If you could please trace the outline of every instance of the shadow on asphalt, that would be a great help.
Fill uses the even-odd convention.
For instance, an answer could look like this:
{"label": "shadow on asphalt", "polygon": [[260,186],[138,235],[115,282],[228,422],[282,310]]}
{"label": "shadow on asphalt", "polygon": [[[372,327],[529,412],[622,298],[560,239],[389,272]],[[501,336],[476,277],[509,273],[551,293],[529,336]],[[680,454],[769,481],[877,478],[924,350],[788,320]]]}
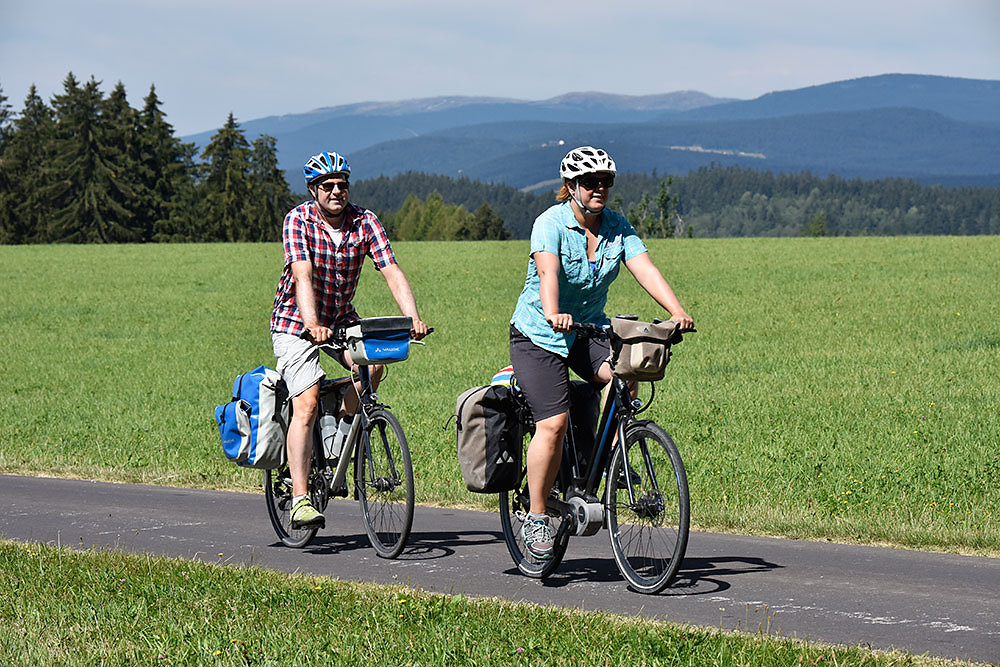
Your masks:
{"label": "shadow on asphalt", "polygon": [[487,544],[491,544],[503,541],[502,533],[498,531],[485,531],[472,530],[453,532],[411,532],[407,547],[398,559],[405,560],[430,560],[446,557],[454,554],[457,548],[473,548]]}
{"label": "shadow on asphalt", "polygon": [[[306,546],[297,550],[305,553],[324,555],[351,552],[360,549],[373,549],[366,534],[362,533],[354,535],[318,535]],[[283,549],[289,549],[282,542],[276,541],[267,546]]]}
{"label": "shadow on asphalt", "polygon": [[725,579],[741,575],[769,571],[785,567],[760,558],[738,556],[708,557],[685,557],[677,577],[671,585],[660,594],[667,595],[702,595],[727,590],[733,585]]}
{"label": "shadow on asphalt", "polygon": [[[709,558],[688,557],[684,559],[682,567],[675,580],[659,595],[670,596],[690,596],[712,594],[729,589],[732,585],[727,579],[736,576],[773,570],[784,567],[759,558],[734,556]],[[613,558],[590,558],[574,559],[567,557],[555,572],[541,582],[547,587],[560,588],[579,581],[598,582],[615,582],[623,579]],[[522,576],[517,568],[508,568],[503,574]]]}
{"label": "shadow on asphalt", "polygon": [[[687,556],[676,578],[660,595],[669,596],[694,596],[719,593],[732,587],[731,578],[747,574],[766,572],[785,567],[758,557],[739,556],[695,557]],[[469,530],[454,532],[430,531],[413,531],[406,547],[397,559],[403,561],[429,561],[453,556],[458,550],[472,549],[489,544],[503,543],[502,531]],[[596,558],[592,557],[575,558],[568,554],[554,573],[541,582],[545,587],[559,588],[581,581],[602,583],[623,581],[613,557]],[[358,550],[373,551],[366,533],[358,533],[351,535],[318,535],[302,551],[310,554],[325,555],[348,553]],[[503,570],[504,575],[523,576],[515,566]],[[283,548],[282,542],[274,542],[269,546]]]}
{"label": "shadow on asphalt", "polygon": [[[559,588],[578,581],[599,582],[606,582],[621,581],[622,578],[612,558],[573,558],[567,555],[554,573],[540,581],[547,587]],[[524,576],[515,566],[504,571],[504,574],[519,576]]]}
{"label": "shadow on asphalt", "polygon": [[[457,548],[471,548],[503,541],[502,533],[498,531],[473,531],[451,532],[412,532],[407,541],[407,545],[397,559],[417,561],[443,558],[454,554]],[[302,552],[320,555],[347,553],[357,550],[373,550],[366,532],[352,535],[318,535],[305,547],[301,549]],[[283,549],[287,548],[278,540],[267,546]]]}

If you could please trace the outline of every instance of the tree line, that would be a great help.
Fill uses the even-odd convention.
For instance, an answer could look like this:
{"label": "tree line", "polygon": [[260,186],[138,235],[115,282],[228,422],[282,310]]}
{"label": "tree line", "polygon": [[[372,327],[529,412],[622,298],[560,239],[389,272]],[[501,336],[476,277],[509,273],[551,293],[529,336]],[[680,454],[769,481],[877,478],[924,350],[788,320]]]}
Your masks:
{"label": "tree line", "polygon": [[[682,175],[667,176],[635,173],[618,174],[609,206],[625,215],[644,238],[779,236],[939,235],[1000,235],[1000,187],[949,187],[921,184],[909,179],[864,180],[804,173],[775,173],[740,167],[706,166]],[[351,196],[387,220],[409,198],[442,200],[445,206],[471,206],[483,201],[502,215],[504,225],[511,238],[528,238],[535,217],[555,202],[553,192],[526,193],[507,186],[484,183],[462,178],[408,172],[391,178],[383,176],[353,183]],[[428,232],[427,222],[418,238],[454,238],[435,232]]]}
{"label": "tree line", "polygon": [[664,210],[675,224],[654,235],[709,237],[787,236],[924,235],[1000,235],[1000,187],[946,187],[938,185],[923,185],[908,179],[849,180],[839,176],[822,177],[809,173],[774,173],[746,168],[712,166],[699,168],[684,175],[665,179],[655,174],[628,174],[616,181],[614,203],[635,221],[648,209],[655,218]]}
{"label": "tree line", "polygon": [[[20,113],[14,113],[0,87],[0,243],[255,241],[279,241],[283,216],[305,196],[293,194],[277,163],[275,138],[263,135],[249,142],[232,114],[202,150],[175,137],[153,85],[139,110],[131,107],[120,81],[107,96],[93,77],[82,85],[71,72],[63,82],[63,91],[46,104],[31,86]],[[623,212],[643,238],[939,234],[1000,234],[1000,188],[926,186],[907,179],[862,180],[806,173],[788,174],[714,165],[676,176],[628,173],[618,175],[610,207]],[[393,177],[379,176],[352,182],[351,200],[378,213],[393,240],[469,240],[528,238],[534,218],[554,202],[553,192],[522,192],[510,186],[409,171]]]}
{"label": "tree line", "polygon": [[71,72],[63,80],[63,91],[46,104],[32,84],[20,113],[14,114],[0,88],[0,244],[67,242],[88,243],[202,241],[271,241],[280,239],[280,221],[295,201],[277,164],[275,138],[264,135],[249,143],[232,114],[199,155],[194,144],[180,142],[167,120],[153,85],[139,110],[129,106],[124,86],[119,82],[106,97],[93,77],[82,85]]}
{"label": "tree line", "polygon": [[414,194],[409,194],[399,210],[380,213],[379,217],[391,239],[396,240],[502,240],[511,237],[504,225],[503,219],[485,202],[473,213],[468,212],[463,204],[446,204],[440,192],[434,191],[423,202]]}
{"label": "tree line", "polygon": [[[389,229],[390,237],[398,227],[402,235],[393,238],[464,240],[511,238],[525,238],[529,235],[532,221],[552,199],[552,194],[539,195],[523,192],[511,186],[473,181],[466,177],[456,178],[448,176],[409,171],[392,177],[382,175],[352,182],[350,198],[358,204],[374,210]],[[442,210],[442,204],[450,211],[460,207],[479,219],[484,225],[475,229],[470,237],[464,234],[463,226],[445,220],[440,230],[431,231],[426,225],[398,225],[391,221],[398,213],[412,219],[416,202],[422,202],[433,211]],[[459,229],[459,234],[453,237],[448,229]],[[493,215],[498,219],[501,229],[497,229]],[[413,236],[408,229],[414,229],[418,232]]]}

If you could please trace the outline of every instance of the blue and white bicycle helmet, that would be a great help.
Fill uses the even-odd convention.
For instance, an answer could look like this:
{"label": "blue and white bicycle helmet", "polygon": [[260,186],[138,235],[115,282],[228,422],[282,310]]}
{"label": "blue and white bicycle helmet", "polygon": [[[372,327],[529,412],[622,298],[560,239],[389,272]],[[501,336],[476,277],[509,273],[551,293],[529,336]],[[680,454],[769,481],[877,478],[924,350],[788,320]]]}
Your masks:
{"label": "blue and white bicycle helmet", "polygon": [[346,158],[335,152],[324,152],[311,156],[304,166],[303,171],[307,186],[312,184],[317,179],[334,174],[342,174],[349,177],[351,171],[350,166]]}

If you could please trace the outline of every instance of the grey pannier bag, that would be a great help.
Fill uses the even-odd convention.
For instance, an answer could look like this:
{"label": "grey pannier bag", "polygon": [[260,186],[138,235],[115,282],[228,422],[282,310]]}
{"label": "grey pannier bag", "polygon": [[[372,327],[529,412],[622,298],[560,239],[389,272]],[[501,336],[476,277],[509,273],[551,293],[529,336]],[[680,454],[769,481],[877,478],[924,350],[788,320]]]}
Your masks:
{"label": "grey pannier bag", "polygon": [[457,454],[462,475],[468,490],[477,493],[495,493],[511,490],[516,487],[522,469],[522,429],[516,401],[511,387],[497,384],[474,387],[463,392],[457,399],[456,414]]}
{"label": "grey pannier bag", "polygon": [[671,320],[652,323],[621,317],[611,318],[612,329],[617,338],[612,337],[612,351],[610,359],[613,374],[625,380],[644,381],[655,381],[663,378],[670,355],[670,345],[675,335],[677,323]]}

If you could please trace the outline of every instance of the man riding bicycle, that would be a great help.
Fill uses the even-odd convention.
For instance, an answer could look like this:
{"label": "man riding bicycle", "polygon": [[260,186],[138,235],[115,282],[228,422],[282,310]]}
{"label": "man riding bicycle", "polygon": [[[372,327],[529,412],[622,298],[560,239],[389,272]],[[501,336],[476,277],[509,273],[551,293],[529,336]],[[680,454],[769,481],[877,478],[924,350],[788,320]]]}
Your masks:
{"label": "man riding bicycle", "polygon": [[[320,383],[325,375],[320,363],[319,347],[301,337],[305,331],[316,344],[329,341],[335,328],[342,327],[360,319],[352,304],[365,256],[371,257],[375,267],[385,279],[391,294],[403,315],[412,318],[412,338],[419,340],[427,334],[428,328],[420,318],[410,285],[396,261],[384,229],[374,213],[349,202],[350,165],[344,157],[334,152],[323,152],[311,157],[303,167],[304,178],[312,199],[297,206],[286,215],[283,225],[284,268],[275,295],[270,327],[277,368],[285,380],[292,402],[292,419],[287,432],[287,450],[289,470],[293,485],[291,524],[294,529],[325,526],[325,517],[313,507],[307,493],[313,426],[318,413]],[[343,438],[350,429],[350,419],[357,410],[357,392],[346,392],[339,414],[340,422],[338,437]],[[353,369],[347,352],[343,351],[337,359],[348,371]],[[382,366],[372,366],[372,381],[376,386],[382,372]]]}
{"label": "man riding bicycle", "polygon": [[602,386],[610,382],[609,347],[605,341],[577,336],[571,328],[574,321],[602,325],[610,322],[604,312],[608,290],[623,263],[649,295],[685,329],[694,325],[649,255],[646,247],[624,216],[606,208],[617,167],[609,154],[601,149],[585,146],[570,150],[559,165],[563,184],[556,198],[558,203],[539,215],[532,228],[527,276],[510,323],[510,355],[515,377],[531,409],[536,428],[525,457],[531,510],[523,525],[523,539],[529,552],[538,560],[552,559],[553,534],[546,511],[546,500],[559,470],[570,405],[568,368],[572,368],[582,379]]}

